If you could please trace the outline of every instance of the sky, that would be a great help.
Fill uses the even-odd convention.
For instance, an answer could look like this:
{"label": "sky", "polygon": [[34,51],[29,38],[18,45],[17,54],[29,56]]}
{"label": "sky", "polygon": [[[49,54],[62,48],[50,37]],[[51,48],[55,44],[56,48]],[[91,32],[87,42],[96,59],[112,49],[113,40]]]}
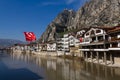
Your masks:
{"label": "sky", "polygon": [[0,38],[5,39],[15,39],[25,41],[24,35],[23,32],[34,32],[37,38],[38,39],[39,39],[41,35],[45,30],[48,24],[62,11],[67,8],[68,9],[78,10],[86,1],[87,0],[0,0]]}

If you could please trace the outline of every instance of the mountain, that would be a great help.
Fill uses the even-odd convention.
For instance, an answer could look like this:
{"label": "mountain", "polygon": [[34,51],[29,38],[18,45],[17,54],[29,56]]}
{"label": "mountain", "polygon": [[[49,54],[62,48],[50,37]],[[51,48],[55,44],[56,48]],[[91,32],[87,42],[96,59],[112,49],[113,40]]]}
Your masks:
{"label": "mountain", "polygon": [[11,46],[17,43],[26,43],[19,40],[9,39],[0,39],[0,47],[6,47]]}
{"label": "mountain", "polygon": [[58,36],[57,32],[58,33],[60,33],[66,31],[68,25],[69,26],[71,22],[71,18],[72,20],[74,18],[76,13],[74,12],[76,11],[70,10],[64,9],[66,10],[64,10],[60,13],[58,15],[47,27],[46,31],[43,33],[39,41],[42,42],[47,42],[52,40],[52,41],[56,40],[56,39]]}
{"label": "mountain", "polygon": [[46,31],[43,33],[39,40],[41,42],[47,42],[52,40],[56,40],[57,37],[59,37],[59,33],[63,33],[69,31],[76,30],[84,28],[88,28],[92,26],[92,27],[97,26],[106,26],[110,27],[120,24],[120,0],[89,0],[84,4],[86,5],[84,5],[76,12],[72,10],[68,10],[66,9],[61,12],[47,27]]}
{"label": "mountain", "polygon": [[74,28],[74,29],[79,28],[85,27],[96,26],[107,26],[109,27],[114,26],[118,24],[120,24],[120,0],[90,0],[89,2],[85,2],[87,3],[82,7],[80,8],[76,14],[76,16],[74,20],[73,21],[73,25],[71,25],[70,29],[71,27],[71,29]]}

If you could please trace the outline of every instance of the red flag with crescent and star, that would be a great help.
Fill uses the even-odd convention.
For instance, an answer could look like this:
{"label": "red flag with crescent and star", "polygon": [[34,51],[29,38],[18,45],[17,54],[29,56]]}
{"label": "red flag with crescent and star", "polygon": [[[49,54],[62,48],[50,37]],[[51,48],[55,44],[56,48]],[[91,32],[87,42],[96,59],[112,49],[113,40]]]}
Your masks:
{"label": "red flag with crescent and star", "polygon": [[36,39],[36,37],[34,33],[32,32],[24,32],[24,34],[27,42],[28,41],[35,41]]}
{"label": "red flag with crescent and star", "polygon": [[82,42],[83,42],[83,38],[80,38],[79,41]]}

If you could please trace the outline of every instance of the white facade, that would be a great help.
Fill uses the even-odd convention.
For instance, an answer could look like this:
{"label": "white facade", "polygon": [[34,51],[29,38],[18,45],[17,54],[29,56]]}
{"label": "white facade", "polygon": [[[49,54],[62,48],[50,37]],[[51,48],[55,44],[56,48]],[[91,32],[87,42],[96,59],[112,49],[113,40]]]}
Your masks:
{"label": "white facade", "polygon": [[64,38],[68,38],[69,35],[68,34],[64,34]]}
{"label": "white facade", "polygon": [[72,35],[68,34],[64,34],[63,36],[64,37],[60,39],[62,40],[57,43],[62,43],[62,46],[61,44],[62,48],[62,51],[69,51],[71,45],[72,46],[79,46],[80,42],[80,40],[75,37],[78,35],[82,36],[85,32],[85,30],[81,30],[77,32],[76,36],[74,36],[71,34]]}
{"label": "white facade", "polygon": [[76,35],[78,35],[82,36],[85,32],[85,30],[81,30],[79,31],[78,31]]}
{"label": "white facade", "polygon": [[91,28],[90,30],[85,33],[84,37],[87,38],[93,35],[92,32],[94,32],[94,35],[97,35],[95,36],[99,35],[106,34],[106,32],[104,30],[96,28]]}
{"label": "white facade", "polygon": [[75,46],[79,46],[80,42],[78,38],[77,40],[75,37],[74,42],[75,40]]}
{"label": "white facade", "polygon": [[62,38],[63,42],[62,49],[64,51],[69,51],[69,35],[68,34],[64,34],[64,37]]}
{"label": "white facade", "polygon": [[70,46],[74,46],[75,44],[75,37],[71,35],[69,37],[69,44]]}
{"label": "white facade", "polygon": [[71,35],[69,37],[69,46],[79,46],[79,41],[80,43],[79,39],[78,39],[75,37]]}
{"label": "white facade", "polygon": [[[83,42],[79,43],[82,44],[90,44],[92,42],[98,42],[100,40],[99,37],[101,36],[102,41],[103,40],[105,39],[106,32],[104,30],[96,28],[92,28],[84,34]],[[93,37],[94,37],[94,38],[93,39]]]}
{"label": "white facade", "polygon": [[49,44],[48,42],[47,47],[47,51],[56,51],[56,43]]}

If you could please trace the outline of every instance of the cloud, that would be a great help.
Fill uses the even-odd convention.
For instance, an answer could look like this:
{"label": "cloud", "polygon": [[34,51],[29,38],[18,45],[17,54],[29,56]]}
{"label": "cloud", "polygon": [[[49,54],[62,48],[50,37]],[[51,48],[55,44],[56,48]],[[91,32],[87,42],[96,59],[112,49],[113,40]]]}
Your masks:
{"label": "cloud", "polygon": [[45,2],[41,3],[42,6],[46,6],[53,5],[60,5],[60,3],[54,2]]}
{"label": "cloud", "polygon": [[63,4],[68,5],[69,5],[75,2],[76,1],[78,0],[65,0],[62,2],[56,2],[58,1],[54,2],[45,2],[41,3],[42,6],[46,6],[53,5],[65,5]]}
{"label": "cloud", "polygon": [[65,0],[67,5],[74,3],[76,0]]}
{"label": "cloud", "polygon": [[46,2],[42,2],[41,5],[44,6],[59,5],[69,5],[74,6],[82,4],[84,4],[82,3],[89,0],[62,0],[64,1],[57,0],[59,1],[49,2],[51,1]]}

